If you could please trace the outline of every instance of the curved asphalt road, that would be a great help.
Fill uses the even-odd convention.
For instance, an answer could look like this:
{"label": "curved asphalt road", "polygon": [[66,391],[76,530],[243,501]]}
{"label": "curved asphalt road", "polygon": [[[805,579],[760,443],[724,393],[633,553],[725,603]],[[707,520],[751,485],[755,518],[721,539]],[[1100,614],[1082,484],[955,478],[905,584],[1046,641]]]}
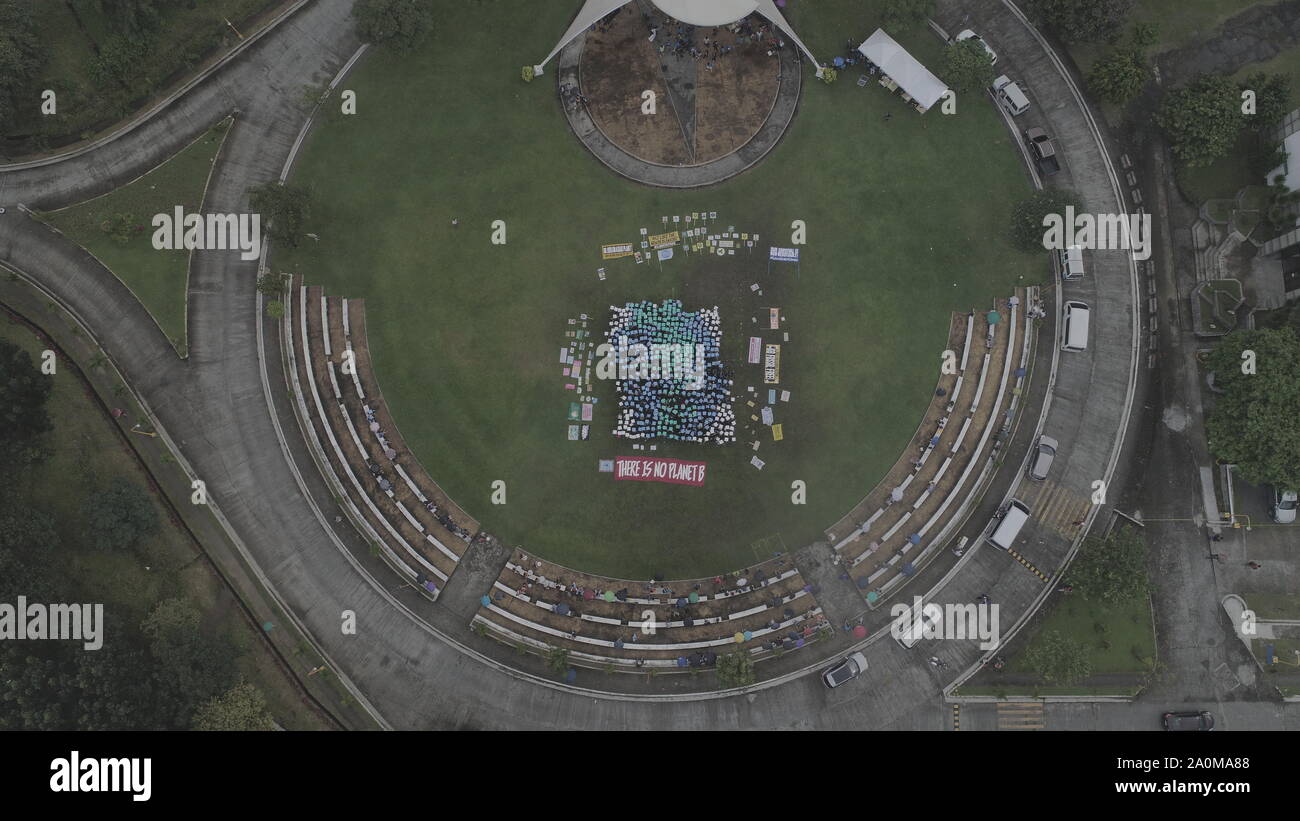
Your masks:
{"label": "curved asphalt road", "polygon": [[[271,585],[331,657],[338,672],[357,687],[391,727],[406,728],[614,729],[811,728],[942,729],[950,717],[938,698],[953,672],[940,677],[919,659],[934,652],[947,658],[955,671],[976,661],[979,652],[971,642],[921,645],[909,654],[890,640],[870,642],[867,680],[830,692],[812,675],[744,695],[692,700],[597,698],[505,673],[438,639],[412,611],[437,606],[402,597],[409,609],[395,607],[390,578],[369,580],[339,545],[355,535],[331,533],[298,482],[319,500],[330,498],[319,477],[311,475],[300,432],[287,422],[283,432],[294,460],[287,459],[259,371],[254,262],[241,262],[236,252],[194,254],[189,297],[190,359],[180,362],[148,314],[113,275],[68,241],[11,208],[0,220],[0,260],[33,277],[82,318],[209,488],[210,494]],[[242,211],[248,186],[278,177],[306,115],[299,103],[302,85],[326,82],[359,45],[348,15],[352,0],[313,1],[148,121],[99,147],[63,161],[32,168],[0,168],[0,204],[52,208],[84,200],[142,175],[234,109],[239,112],[203,208],[207,211]],[[1077,491],[1106,470],[1125,405],[1123,386],[1132,352],[1123,255],[1095,260],[1086,287],[1095,289],[1094,352],[1063,365],[1046,425],[1050,433],[1069,435],[1062,481]],[[1082,111],[1025,27],[1003,7],[985,0],[975,13],[1007,64],[1016,64],[1062,143],[1074,186],[1094,210],[1120,210],[1102,172],[1101,148],[1088,132],[1069,125]],[[1002,554],[982,547],[944,590],[954,601],[969,601],[986,589],[1004,606],[1003,622],[1031,608],[1043,585]],[[266,326],[270,397],[282,419],[290,419],[271,325]],[[1069,541],[1042,534],[1044,568],[1069,550]],[[358,635],[344,637],[337,627],[344,609],[357,613]]]}

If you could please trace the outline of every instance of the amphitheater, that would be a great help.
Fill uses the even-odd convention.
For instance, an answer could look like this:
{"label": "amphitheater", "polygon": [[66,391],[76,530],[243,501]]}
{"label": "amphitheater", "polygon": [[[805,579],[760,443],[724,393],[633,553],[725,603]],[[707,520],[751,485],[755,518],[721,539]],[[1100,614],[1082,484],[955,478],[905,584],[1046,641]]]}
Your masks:
{"label": "amphitheater", "polygon": [[[1137,315],[1138,271],[1123,252],[1097,252],[1086,282],[1024,288],[952,315],[947,340],[935,340],[934,356],[952,350],[957,367],[941,375],[911,441],[873,489],[815,542],[714,577],[676,580],[607,578],[554,564],[520,546],[501,544],[437,485],[438,464],[422,464],[405,445],[369,359],[364,300],[334,295],[299,277],[286,284],[286,315],[278,322],[264,319],[264,299],[252,286],[259,266],[228,257],[196,256],[191,271],[192,357],[180,363],[129,291],[97,261],[15,209],[54,207],[101,193],[153,166],[185,137],[231,113],[228,86],[247,89],[226,166],[204,205],[231,210],[251,181],[286,177],[310,124],[282,116],[285,95],[328,67],[337,85],[361,55],[344,0],[299,3],[284,13],[296,26],[273,26],[124,131],[64,157],[0,167],[0,204],[9,205],[0,251],[3,266],[59,305],[109,357],[187,475],[209,482],[213,516],[286,621],[319,655],[379,727],[707,727],[930,726],[933,704],[987,660],[973,645],[948,642],[929,651],[947,659],[950,673],[936,674],[889,638],[889,605],[916,595],[964,602],[986,592],[1003,605],[1009,636],[1025,624],[1104,507],[1086,501],[1094,479],[1111,480],[1124,443],[1141,345]],[[1070,146],[1061,178],[1091,204],[1124,210],[1124,193],[1082,96],[1047,44],[1010,3],[980,0],[969,11],[1023,73],[1034,73],[1038,115],[1057,131],[1093,135]],[[1033,492],[1039,521],[1011,553],[981,547],[990,515],[1018,493],[1028,446],[1045,429],[1062,441],[1061,475]],[[872,659],[871,697],[849,706],[829,702],[816,674],[836,658],[861,649]],[[1064,297],[1088,299],[1096,312],[1095,343],[1087,353],[1063,359],[1055,343],[1055,315]],[[736,651],[758,662],[757,682],[735,690],[695,672]],[[364,642],[338,636],[337,613],[347,610],[367,626]],[[941,1],[934,23],[950,30],[968,11]],[[259,95],[265,73],[281,75],[277,94]],[[546,667],[557,647],[567,651],[562,675]],[[330,523],[331,499],[351,521]]]}

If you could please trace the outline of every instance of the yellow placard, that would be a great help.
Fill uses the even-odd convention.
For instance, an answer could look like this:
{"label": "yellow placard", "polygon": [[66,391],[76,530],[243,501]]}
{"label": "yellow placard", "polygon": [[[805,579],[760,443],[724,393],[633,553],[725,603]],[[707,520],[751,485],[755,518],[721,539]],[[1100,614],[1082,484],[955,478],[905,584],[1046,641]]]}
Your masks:
{"label": "yellow placard", "polygon": [[775,424],[771,426],[774,441],[781,441],[783,438],[783,428],[782,424]]}
{"label": "yellow placard", "polygon": [[606,260],[632,256],[634,252],[633,243],[619,243],[617,244],[602,245],[602,259]]}
{"label": "yellow placard", "polygon": [[670,247],[676,245],[680,240],[680,233],[676,231],[658,235],[650,235],[647,239],[651,247],[657,249]]}

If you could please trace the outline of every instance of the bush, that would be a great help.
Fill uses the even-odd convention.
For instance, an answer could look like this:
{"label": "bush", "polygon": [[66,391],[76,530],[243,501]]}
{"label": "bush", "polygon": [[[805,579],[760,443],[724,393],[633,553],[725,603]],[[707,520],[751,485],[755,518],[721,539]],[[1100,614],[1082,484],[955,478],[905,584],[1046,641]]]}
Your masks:
{"label": "bush", "polygon": [[266,315],[275,320],[279,320],[283,318],[285,314],[285,306],[280,300],[271,300],[266,305]]}
{"label": "bush", "polygon": [[549,668],[558,675],[563,676],[568,668],[568,650],[560,647],[552,647],[548,649],[546,656],[546,661]]}
{"label": "bush", "polygon": [[902,32],[925,24],[927,18],[933,14],[934,8],[934,0],[886,0],[882,14],[882,27],[891,32]]}
{"label": "bush", "polygon": [[1115,49],[1094,64],[1087,77],[1089,89],[1100,98],[1115,104],[1122,104],[1133,98],[1141,89],[1148,76],[1148,70],[1140,53],[1133,49]]}
{"label": "bush", "polygon": [[1027,10],[1041,21],[1057,36],[1067,42],[1082,42],[1105,41],[1114,38],[1123,26],[1134,4],[1134,0],[1030,0]]}
{"label": "bush", "polygon": [[250,204],[254,210],[262,215],[265,233],[273,239],[286,242],[295,248],[310,213],[310,192],[308,188],[272,181],[249,189]]}
{"label": "bush", "polygon": [[753,659],[747,651],[739,650],[718,657],[716,670],[719,681],[724,687],[738,687],[747,686],[754,683],[755,677]]}

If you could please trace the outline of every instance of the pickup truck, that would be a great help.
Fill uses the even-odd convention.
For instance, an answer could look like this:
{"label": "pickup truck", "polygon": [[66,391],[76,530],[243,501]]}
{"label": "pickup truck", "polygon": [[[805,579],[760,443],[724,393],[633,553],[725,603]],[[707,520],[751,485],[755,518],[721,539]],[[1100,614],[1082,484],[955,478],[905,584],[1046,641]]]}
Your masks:
{"label": "pickup truck", "polygon": [[1023,135],[1030,152],[1044,176],[1049,176],[1058,172],[1060,168],[1052,140],[1042,128],[1035,127],[1024,130]]}

